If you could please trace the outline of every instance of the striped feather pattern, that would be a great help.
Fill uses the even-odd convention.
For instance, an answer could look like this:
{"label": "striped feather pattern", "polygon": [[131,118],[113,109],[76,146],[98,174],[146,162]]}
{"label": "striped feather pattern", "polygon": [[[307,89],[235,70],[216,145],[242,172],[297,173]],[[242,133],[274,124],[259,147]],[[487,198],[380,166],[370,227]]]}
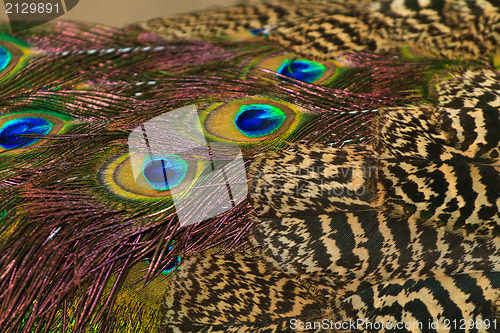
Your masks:
{"label": "striped feather pattern", "polygon": [[[269,38],[283,47],[302,55],[320,59],[331,58],[342,52],[362,51],[369,52],[383,52],[403,46],[408,48],[417,56],[435,56],[453,59],[459,57],[479,57],[498,52],[500,20],[499,4],[494,1],[419,1],[383,0],[378,2],[318,1],[282,1],[237,7],[216,11],[207,16],[200,14],[185,15],[174,18],[151,20],[133,27],[140,30],[149,31],[168,37],[184,38],[193,35],[207,37],[228,34],[235,31],[258,29],[268,26],[272,28]],[[204,24],[202,28],[197,24]]]}

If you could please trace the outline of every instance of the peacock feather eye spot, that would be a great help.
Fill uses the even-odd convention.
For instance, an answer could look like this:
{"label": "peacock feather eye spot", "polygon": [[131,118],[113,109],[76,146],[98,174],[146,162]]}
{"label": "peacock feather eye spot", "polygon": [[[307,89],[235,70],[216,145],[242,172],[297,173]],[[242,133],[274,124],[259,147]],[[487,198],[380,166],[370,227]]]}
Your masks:
{"label": "peacock feather eye spot", "polygon": [[0,129],[0,145],[2,148],[7,150],[25,147],[35,143],[41,138],[31,137],[27,135],[35,135],[42,136],[48,134],[54,125],[47,119],[36,117],[23,117],[6,121]]}
{"label": "peacock feather eye spot", "polygon": [[[167,275],[177,268],[181,262],[181,258],[178,254],[174,259],[170,261],[168,265],[161,271],[161,273]],[[149,266],[151,263],[152,252],[150,253],[149,253],[145,256],[146,262],[147,262]],[[173,247],[173,245],[170,245],[168,249],[168,251],[171,251]]]}
{"label": "peacock feather eye spot", "polygon": [[251,34],[257,36],[264,37],[268,37],[271,29],[269,28],[271,27],[263,27],[263,28],[251,30],[250,31]]}
{"label": "peacock feather eye spot", "polygon": [[2,46],[0,46],[0,71],[2,71],[7,67],[11,60],[12,56],[8,49]]}
{"label": "peacock feather eye spot", "polygon": [[[176,256],[174,260],[170,261],[170,263],[160,272],[163,274],[167,275],[171,272],[178,267],[181,261],[181,257],[180,256]],[[146,260],[149,265],[151,263],[148,257]]]}
{"label": "peacock feather eye spot", "polygon": [[[269,79],[269,71],[277,73],[276,78],[281,81],[289,81],[288,78],[317,85],[328,85],[339,77],[346,69],[346,64],[331,59],[318,62],[305,59],[300,59],[297,54],[290,53],[272,55],[255,60],[251,66],[257,69],[254,72],[256,76],[260,76]],[[268,71],[262,71],[263,68]]]}
{"label": "peacock feather eye spot", "polygon": [[272,105],[260,104],[251,104],[249,105],[242,105],[234,121],[238,129],[245,135],[249,137],[260,137],[268,135],[272,133],[282,126],[286,118],[286,114],[280,109]]}
{"label": "peacock feather eye spot", "polygon": [[326,66],[317,62],[306,60],[295,60],[285,59],[277,71],[279,74],[295,79],[306,82],[311,83],[317,80],[322,77],[326,70]]}
{"label": "peacock feather eye spot", "polygon": [[188,163],[178,155],[171,155],[170,156],[160,157],[150,157],[144,162],[143,171],[144,177],[153,189],[162,191],[169,190],[180,184],[186,176],[188,168]]}
{"label": "peacock feather eye spot", "polygon": [[6,77],[13,75],[19,71],[29,61],[29,57],[26,57],[26,55],[33,53],[33,50],[24,42],[15,38],[0,33],[0,80],[2,80]]}
{"label": "peacock feather eye spot", "polygon": [[250,147],[258,145],[270,145],[279,144],[288,138],[292,138],[294,133],[300,129],[300,127],[308,117],[307,111],[299,107],[281,100],[270,98],[254,96],[256,97],[237,99],[225,102],[214,103],[202,109],[200,115],[200,119],[203,126],[206,137],[212,141],[223,141],[235,143],[241,146]]}
{"label": "peacock feather eye spot", "polygon": [[162,272],[164,274],[168,274],[172,271],[179,265],[181,261],[181,257],[180,256],[176,256],[176,258],[168,264]]}

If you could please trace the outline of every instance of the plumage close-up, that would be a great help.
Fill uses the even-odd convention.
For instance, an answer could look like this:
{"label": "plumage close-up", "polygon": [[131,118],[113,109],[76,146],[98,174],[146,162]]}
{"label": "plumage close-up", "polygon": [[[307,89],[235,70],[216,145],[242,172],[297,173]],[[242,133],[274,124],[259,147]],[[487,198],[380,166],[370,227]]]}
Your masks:
{"label": "plumage close-up", "polygon": [[500,332],[500,3],[495,0],[277,0],[247,3],[137,22],[117,27],[81,21],[54,20],[40,25],[0,25],[0,333],[127,332]]}

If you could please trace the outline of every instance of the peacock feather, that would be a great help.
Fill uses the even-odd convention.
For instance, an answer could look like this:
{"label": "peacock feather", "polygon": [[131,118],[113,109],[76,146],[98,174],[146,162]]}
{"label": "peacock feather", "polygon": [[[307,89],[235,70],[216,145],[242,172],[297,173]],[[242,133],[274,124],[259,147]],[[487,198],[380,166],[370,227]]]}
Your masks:
{"label": "peacock feather", "polygon": [[389,331],[458,332],[496,332],[500,330],[500,112],[500,6],[494,1],[417,1],[279,0],[140,22],[121,28],[85,23],[57,21],[13,33],[3,24],[0,31],[0,332],[194,332]]}

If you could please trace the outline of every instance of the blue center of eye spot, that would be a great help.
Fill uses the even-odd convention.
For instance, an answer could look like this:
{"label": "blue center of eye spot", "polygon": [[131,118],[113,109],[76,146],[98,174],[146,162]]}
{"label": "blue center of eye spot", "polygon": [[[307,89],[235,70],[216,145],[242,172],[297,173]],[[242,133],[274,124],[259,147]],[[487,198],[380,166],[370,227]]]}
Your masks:
{"label": "blue center of eye spot", "polygon": [[250,33],[256,36],[260,36],[265,37],[269,36],[270,28],[268,27],[258,29],[250,30]]}
{"label": "blue center of eye spot", "polygon": [[319,63],[307,60],[292,60],[286,59],[282,64],[276,73],[292,78],[306,82],[311,83],[317,80],[324,74],[326,70],[326,66]]}
{"label": "blue center of eye spot", "polygon": [[11,52],[10,54],[9,50],[4,47],[0,46],[0,71],[4,70],[8,65],[9,64],[12,57]]}
{"label": "blue center of eye spot", "polygon": [[168,155],[170,156],[159,157],[155,157],[146,162],[143,167],[143,172],[144,176],[150,185],[156,190],[169,190],[180,184],[184,179],[187,173],[188,167],[188,163],[178,155]]}
{"label": "blue center of eye spot", "polygon": [[234,121],[238,129],[245,135],[249,137],[260,137],[268,135],[272,133],[282,126],[286,118],[285,113],[280,109],[274,106],[265,104],[251,104],[241,106],[239,112]]}
{"label": "blue center of eye spot", "polygon": [[[178,255],[177,255],[174,260],[170,261],[168,265],[163,269],[161,273],[167,275],[171,272],[176,268],[177,268],[181,261],[181,257]],[[150,256],[149,257],[147,254],[145,258],[149,266],[151,263]],[[173,247],[173,245],[171,245],[168,250],[170,251]]]}
{"label": "blue center of eye spot", "polygon": [[176,256],[176,258],[168,264],[162,272],[164,274],[168,274],[178,266],[181,260],[181,258],[180,256]]}
{"label": "blue center of eye spot", "polygon": [[0,129],[0,146],[6,150],[26,147],[40,140],[40,138],[27,136],[30,135],[35,135],[42,136],[48,134],[52,128],[52,123],[46,119],[37,117],[23,117],[6,121]]}
{"label": "blue center of eye spot", "polygon": [[[180,263],[181,262],[181,258],[180,256],[176,256],[176,258],[169,263],[162,271],[161,273],[166,275],[173,271]],[[150,260],[148,259],[147,258],[147,263],[150,264]]]}

